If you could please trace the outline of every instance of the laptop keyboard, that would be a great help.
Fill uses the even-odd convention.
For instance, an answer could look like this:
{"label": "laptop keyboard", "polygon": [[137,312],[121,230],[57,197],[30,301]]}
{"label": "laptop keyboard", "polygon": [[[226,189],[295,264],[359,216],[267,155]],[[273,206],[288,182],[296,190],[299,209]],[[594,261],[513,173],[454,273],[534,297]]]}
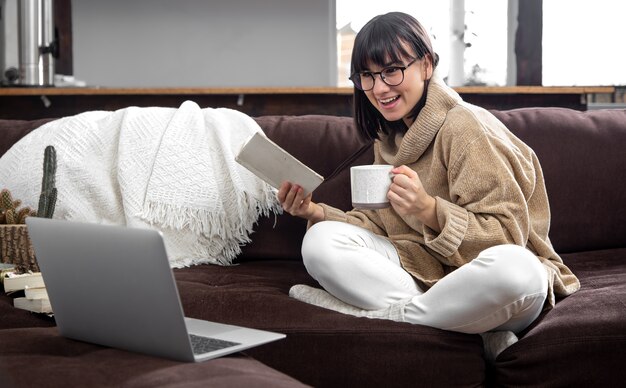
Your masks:
{"label": "laptop keyboard", "polygon": [[240,345],[240,343],[233,342],[207,337],[200,336],[192,334],[189,334],[194,355],[195,354],[202,354],[238,345]]}

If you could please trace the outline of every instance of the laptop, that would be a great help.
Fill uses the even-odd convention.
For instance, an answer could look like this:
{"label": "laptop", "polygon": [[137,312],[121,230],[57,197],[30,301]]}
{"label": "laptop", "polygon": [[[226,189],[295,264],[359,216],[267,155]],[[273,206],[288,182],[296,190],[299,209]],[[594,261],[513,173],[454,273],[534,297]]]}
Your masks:
{"label": "laptop", "polygon": [[199,362],[237,352],[256,346],[285,338],[283,334],[184,317],[183,311],[174,277],[168,261],[162,235],[158,231],[117,226],[74,222],[34,217],[29,217],[26,222],[60,334],[66,338],[187,362]]}

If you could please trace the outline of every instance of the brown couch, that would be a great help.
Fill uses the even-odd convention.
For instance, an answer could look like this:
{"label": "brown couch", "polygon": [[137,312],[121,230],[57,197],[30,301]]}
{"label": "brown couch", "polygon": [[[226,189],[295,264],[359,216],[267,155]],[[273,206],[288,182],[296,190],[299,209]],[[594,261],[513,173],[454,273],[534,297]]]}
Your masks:
{"label": "brown couch", "polygon": [[[288,297],[289,287],[298,283],[316,285],[303,268],[299,249],[306,222],[286,215],[261,219],[249,244],[237,260],[241,265],[230,267],[203,265],[174,271],[185,311],[188,316],[287,333],[287,339],[246,351],[245,355],[238,355],[195,365],[177,363],[59,338],[52,320],[12,309],[10,297],[0,296],[0,367],[19,387],[47,381],[53,385],[72,385],[85,380],[91,385],[164,386],[234,386],[248,378],[246,386],[277,386],[302,383],[320,387],[427,387],[474,386],[613,387],[626,382],[626,201],[626,109],[582,112],[559,108],[526,108],[509,111],[493,111],[512,131],[535,150],[543,166],[552,211],[551,240],[566,263],[579,277],[583,288],[577,293],[558,302],[555,308],[546,312],[521,335],[521,340],[500,354],[493,366],[485,362],[481,337],[444,331],[423,326],[348,316],[302,303]],[[372,163],[371,145],[358,141],[350,118],[325,116],[269,116],[255,118],[270,137],[327,178],[314,195],[315,199],[347,210],[350,205],[348,168],[352,165]],[[0,155],[25,134],[43,122],[0,121]]]}

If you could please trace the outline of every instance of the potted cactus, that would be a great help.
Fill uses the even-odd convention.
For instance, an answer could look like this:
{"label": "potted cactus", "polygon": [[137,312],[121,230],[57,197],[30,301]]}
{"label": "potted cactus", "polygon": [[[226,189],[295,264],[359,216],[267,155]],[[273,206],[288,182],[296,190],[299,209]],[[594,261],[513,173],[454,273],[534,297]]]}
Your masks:
{"label": "potted cactus", "polygon": [[37,211],[26,206],[21,208],[22,202],[18,199],[14,199],[8,188],[0,190],[0,262],[13,264],[17,272],[39,271],[35,256],[25,223],[25,219],[30,216],[52,218],[55,209],[57,190],[55,186],[56,164],[56,152],[53,146],[47,146],[44,153],[42,187]]}
{"label": "potted cactus", "polygon": [[57,194],[57,190],[55,186],[56,164],[56,149],[52,146],[47,146],[44,153],[42,186],[37,214],[37,217],[52,218],[55,208]]}

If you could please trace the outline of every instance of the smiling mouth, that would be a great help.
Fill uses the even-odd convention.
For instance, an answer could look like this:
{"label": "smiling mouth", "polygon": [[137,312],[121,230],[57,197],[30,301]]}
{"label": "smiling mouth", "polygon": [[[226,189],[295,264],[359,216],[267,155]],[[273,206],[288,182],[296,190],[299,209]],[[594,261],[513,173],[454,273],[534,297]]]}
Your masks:
{"label": "smiling mouth", "polygon": [[388,105],[394,102],[398,99],[400,98],[400,96],[396,96],[394,97],[393,97],[385,99],[380,99],[379,102],[383,105]]}

